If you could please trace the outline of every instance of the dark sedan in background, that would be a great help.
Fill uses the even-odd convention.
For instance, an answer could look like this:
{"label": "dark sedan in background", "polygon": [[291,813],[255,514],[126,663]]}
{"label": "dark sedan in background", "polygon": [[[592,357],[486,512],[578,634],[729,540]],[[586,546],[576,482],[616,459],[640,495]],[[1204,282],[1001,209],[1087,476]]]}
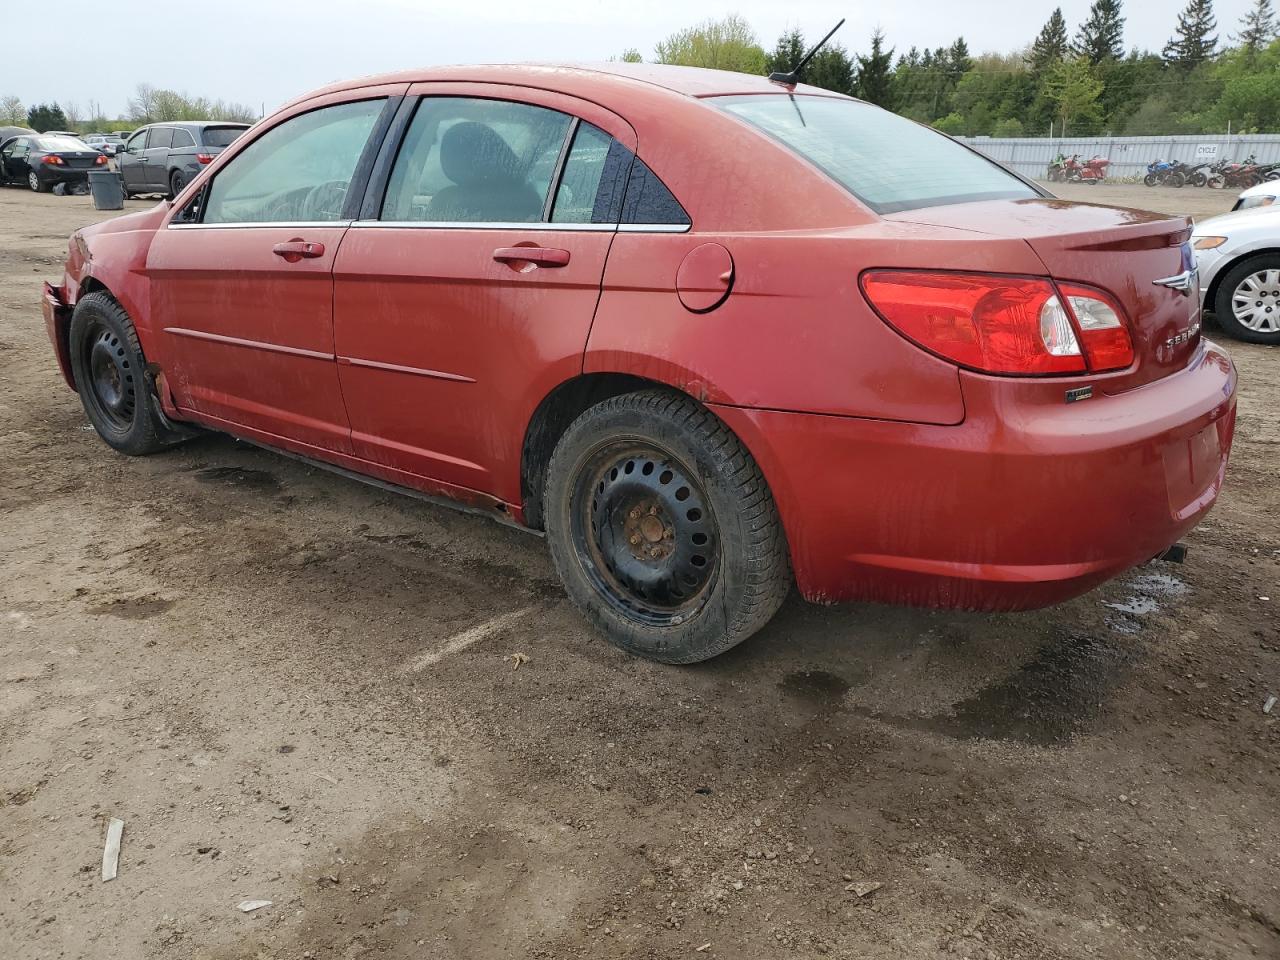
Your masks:
{"label": "dark sedan in background", "polygon": [[248,124],[208,121],[156,123],[139,129],[117,150],[116,159],[126,196],[131,197],[137,194],[156,193],[172,198],[209,163],[248,128]]}
{"label": "dark sedan in background", "polygon": [[37,134],[14,137],[0,143],[0,182],[7,184],[24,184],[35,192],[47,192],[59,183],[87,182],[88,172],[93,169],[104,169],[107,164],[107,157],[77,138]]}

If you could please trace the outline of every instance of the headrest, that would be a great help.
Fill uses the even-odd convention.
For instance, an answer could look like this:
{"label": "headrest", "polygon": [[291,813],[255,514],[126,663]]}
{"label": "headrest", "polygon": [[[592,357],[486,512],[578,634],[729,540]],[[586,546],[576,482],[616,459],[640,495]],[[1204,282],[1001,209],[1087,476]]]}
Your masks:
{"label": "headrest", "polygon": [[487,125],[477,122],[462,122],[450,127],[443,135],[440,148],[440,158],[442,170],[448,179],[458,185],[467,186],[493,182],[509,182],[518,179],[518,158],[502,137]]}

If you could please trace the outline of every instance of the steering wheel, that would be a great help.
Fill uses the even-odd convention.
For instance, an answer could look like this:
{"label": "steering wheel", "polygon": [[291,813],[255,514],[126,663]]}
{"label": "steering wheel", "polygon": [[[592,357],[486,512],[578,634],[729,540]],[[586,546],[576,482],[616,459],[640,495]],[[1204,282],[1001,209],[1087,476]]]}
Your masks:
{"label": "steering wheel", "polygon": [[334,180],[321,183],[310,189],[300,205],[303,219],[307,219],[320,221],[341,219],[348,185],[346,181]]}

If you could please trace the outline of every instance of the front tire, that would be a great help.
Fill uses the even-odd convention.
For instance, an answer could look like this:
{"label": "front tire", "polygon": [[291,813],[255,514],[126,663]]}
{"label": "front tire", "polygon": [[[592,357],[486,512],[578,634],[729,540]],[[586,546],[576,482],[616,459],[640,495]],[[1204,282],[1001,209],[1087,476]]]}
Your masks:
{"label": "front tire", "polygon": [[1155,187],[1159,181],[1158,177],[1154,174],[1149,173],[1144,177],[1143,182],[1147,187]]}
{"label": "front tire", "polygon": [[1252,257],[1238,264],[1227,272],[1218,285],[1215,297],[1215,313],[1219,324],[1228,335],[1246,342],[1274,345],[1280,344],[1280,254],[1271,253]]}
{"label": "front tire", "polygon": [[578,417],[558,442],[550,462],[544,502],[546,529],[553,560],[572,602],[613,643],[631,654],[666,663],[687,664],[709,659],[742,642],[766,624],[784,600],[792,581],[786,541],[771,493],[752,456],[716,416],[689,397],[664,390],[644,390],[607,399]]}
{"label": "front tire", "polygon": [[75,307],[69,332],[72,372],[85,412],[99,436],[116,451],[133,456],[147,455],[166,448],[183,437],[168,428],[156,408],[145,359],[132,322],[122,307],[105,292],[95,292],[82,297]]}

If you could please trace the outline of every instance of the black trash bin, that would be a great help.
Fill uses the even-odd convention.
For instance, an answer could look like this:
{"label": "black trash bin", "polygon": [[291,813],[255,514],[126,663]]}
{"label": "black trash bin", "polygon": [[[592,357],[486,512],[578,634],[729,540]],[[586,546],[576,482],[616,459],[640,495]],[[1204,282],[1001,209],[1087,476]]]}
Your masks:
{"label": "black trash bin", "polygon": [[120,175],[116,172],[108,170],[93,170],[88,173],[90,191],[95,209],[100,210],[114,210],[123,209],[124,205],[123,185]]}

